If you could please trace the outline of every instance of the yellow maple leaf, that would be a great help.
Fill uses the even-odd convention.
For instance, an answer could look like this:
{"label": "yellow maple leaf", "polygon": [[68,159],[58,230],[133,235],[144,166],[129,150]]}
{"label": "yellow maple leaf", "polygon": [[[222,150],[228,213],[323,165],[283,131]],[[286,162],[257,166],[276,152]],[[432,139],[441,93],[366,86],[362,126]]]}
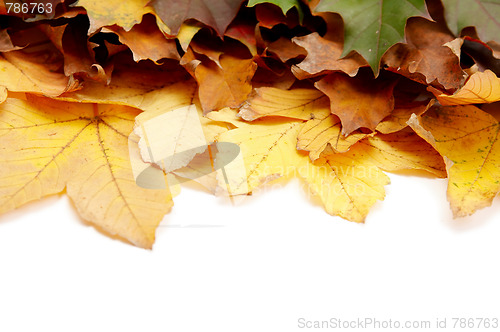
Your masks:
{"label": "yellow maple leaf", "polygon": [[156,228],[172,205],[171,195],[168,190],[150,190],[139,187],[135,182],[129,158],[128,136],[132,130],[135,117],[139,111],[125,106],[69,103],[38,97],[28,96],[27,100],[8,98],[0,107],[0,154],[2,175],[0,179],[0,212],[5,212],[42,197],[61,192],[66,188],[68,196],[72,199],[80,215],[111,234],[115,234],[141,247],[150,248],[154,241]]}
{"label": "yellow maple leaf", "polygon": [[387,134],[379,134],[362,140],[353,147],[353,153],[360,154],[364,154],[370,157],[371,162],[386,171],[416,170],[418,169],[426,171],[438,177],[442,178],[446,177],[446,171],[442,156],[431,146],[410,129],[408,130],[402,130],[395,133]]}
{"label": "yellow maple leaf", "polygon": [[330,103],[328,99],[324,94],[317,90],[311,89],[298,89],[286,90],[275,88],[264,87],[256,89],[253,94],[246,102],[244,106],[240,109],[239,116],[248,121],[252,121],[258,119],[266,117],[283,117],[300,120],[309,120],[298,134],[297,141],[297,149],[310,152],[310,157],[313,161],[319,158],[320,155],[328,145],[332,147],[335,152],[347,152],[351,146],[368,135],[357,130],[347,137],[341,134],[342,127],[340,119],[336,116],[330,113]]}
{"label": "yellow maple leaf", "polygon": [[298,89],[286,90],[269,87],[255,88],[255,90],[240,109],[239,115],[245,120],[250,121],[267,116],[275,116],[295,119],[308,120],[312,118],[325,118],[330,112],[330,104],[328,98],[321,92],[315,89]]}
{"label": "yellow maple leaf", "polygon": [[108,85],[95,81],[86,81],[84,87],[80,90],[66,93],[56,99],[77,102],[94,103],[115,104],[131,106],[145,111],[170,110],[193,104],[196,96],[196,84],[189,75],[176,61],[168,60],[161,66],[146,62],[135,63],[127,57],[117,57],[115,61],[112,80]]}
{"label": "yellow maple leaf", "polygon": [[462,105],[471,104],[490,103],[500,101],[500,79],[490,70],[486,70],[483,72],[477,72],[471,75],[464,86],[452,95],[441,94],[436,96],[438,100],[443,106],[454,105]]}
{"label": "yellow maple leaf", "polygon": [[129,31],[134,25],[140,23],[144,14],[151,12],[153,12],[152,8],[147,6],[150,0],[131,0],[127,1],[113,0],[104,1],[88,0],[79,0],[77,5],[85,8],[90,22],[89,34],[93,33],[100,28],[104,26],[109,26],[116,25],[123,28],[125,31]]}
{"label": "yellow maple leaf", "polygon": [[431,100],[427,105],[423,104],[401,106],[397,107],[392,111],[390,115],[385,118],[377,125],[376,130],[382,134],[386,134],[395,133],[402,130],[408,126],[407,122],[410,118],[412,114],[420,115],[422,114],[435,103],[435,100]]}
{"label": "yellow maple leaf", "polygon": [[309,151],[309,156],[313,161],[319,158],[322,152],[329,146],[336,152],[346,152],[356,143],[360,140],[368,136],[372,136],[376,133],[366,134],[356,130],[346,137],[341,134],[342,128],[340,119],[334,115],[330,115],[323,119],[318,118],[312,119],[307,122],[299,133],[297,139],[297,149],[302,150]]}
{"label": "yellow maple leaf", "polygon": [[461,106],[433,107],[424,116],[412,116],[409,122],[410,126],[423,138],[429,142],[445,158],[449,180],[447,194],[453,213],[457,217],[469,215],[482,208],[491,205],[493,199],[500,190],[500,145],[499,141],[500,125],[494,117],[474,106]]}
{"label": "yellow maple leaf", "polygon": [[310,189],[320,197],[328,213],[350,220],[358,222],[363,222],[371,206],[378,200],[384,198],[385,194],[383,187],[390,182],[388,177],[377,167],[367,160],[360,158],[349,152],[345,154],[329,155],[318,163],[312,163],[308,156],[296,150],[296,137],[304,123],[298,121],[286,122],[270,119],[263,122],[254,123],[221,134],[218,139],[221,142],[228,142],[238,144],[241,149],[246,170],[246,174],[239,176],[229,176],[229,186],[232,190],[231,194],[247,194],[262,184],[280,177],[288,178],[294,176],[302,177],[308,184]]}

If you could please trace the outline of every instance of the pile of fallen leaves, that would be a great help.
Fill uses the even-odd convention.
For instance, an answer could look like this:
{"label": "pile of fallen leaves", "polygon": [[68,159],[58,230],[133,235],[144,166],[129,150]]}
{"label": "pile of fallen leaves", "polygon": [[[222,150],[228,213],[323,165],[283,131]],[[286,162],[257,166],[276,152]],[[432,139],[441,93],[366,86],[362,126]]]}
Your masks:
{"label": "pile of fallen leaves", "polygon": [[[352,221],[363,222],[373,203],[384,198],[389,178],[383,171],[418,170],[449,181],[447,196],[455,216],[466,216],[490,204],[500,189],[500,78],[500,1],[408,0],[303,0],[190,0],[106,0],[50,0],[33,3],[0,0],[0,212],[7,212],[29,202],[65,190],[84,219],[139,246],[149,248],[153,244],[156,227],[171,208],[176,185],[184,179],[194,179],[212,191],[235,196],[249,194],[263,184],[278,178],[300,177],[323,203],[327,212]],[[217,167],[221,142],[238,147],[239,163],[231,169],[231,160]],[[167,155],[183,155],[170,163],[147,158],[152,146],[158,146]],[[170,183],[140,184],[137,168],[148,175],[147,179],[162,179]],[[178,152],[186,142],[207,142],[184,153]]]}

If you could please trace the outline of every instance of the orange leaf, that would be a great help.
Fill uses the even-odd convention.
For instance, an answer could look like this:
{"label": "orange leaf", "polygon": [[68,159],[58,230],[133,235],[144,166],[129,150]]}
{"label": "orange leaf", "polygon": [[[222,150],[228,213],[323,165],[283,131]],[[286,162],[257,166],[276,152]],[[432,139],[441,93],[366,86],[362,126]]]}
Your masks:
{"label": "orange leaf", "polygon": [[228,107],[237,108],[244,102],[252,90],[251,80],[256,70],[257,65],[250,59],[241,59],[228,55],[222,55],[220,58],[221,68],[211,61],[206,61],[196,67],[195,73],[196,79],[199,85],[199,97],[204,113]]}

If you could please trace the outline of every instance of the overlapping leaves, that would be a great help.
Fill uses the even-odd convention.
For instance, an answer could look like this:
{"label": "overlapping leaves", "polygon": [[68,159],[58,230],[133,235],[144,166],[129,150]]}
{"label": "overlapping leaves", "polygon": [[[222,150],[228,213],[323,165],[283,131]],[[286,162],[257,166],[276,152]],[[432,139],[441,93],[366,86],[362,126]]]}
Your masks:
{"label": "overlapping leaves", "polygon": [[[498,1],[475,1],[471,7],[465,2],[409,0],[303,1],[293,0],[257,1],[229,0],[205,1],[155,0],[113,1],[51,1],[53,13],[11,13],[6,6],[0,7],[0,152],[2,176],[0,180],[0,212],[5,212],[42,197],[66,190],[81,216],[106,231],[147,249],[153,245],[156,227],[173,205],[174,184],[192,177],[212,192],[243,196],[280,177],[300,177],[319,198],[329,214],[363,223],[374,203],[383,199],[389,179],[384,171],[416,170],[438,177],[449,177],[448,196],[454,215],[462,217],[490,204],[500,190],[498,147],[500,87],[498,60]],[[153,119],[157,143],[174,154],[186,140],[207,141],[167,166],[154,160],[143,124]],[[239,165],[220,165],[222,150],[215,149],[217,142],[240,147]],[[156,189],[146,188],[138,179],[135,167],[154,173],[162,182]],[[461,45],[473,42],[476,53]],[[228,177],[227,172],[235,166],[239,170]]]}

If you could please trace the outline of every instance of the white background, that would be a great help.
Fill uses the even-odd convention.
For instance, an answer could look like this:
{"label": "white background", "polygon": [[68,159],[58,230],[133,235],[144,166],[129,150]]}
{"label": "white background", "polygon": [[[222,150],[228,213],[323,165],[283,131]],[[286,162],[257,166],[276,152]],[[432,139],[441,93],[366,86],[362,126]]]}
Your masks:
{"label": "white background", "polygon": [[413,176],[390,175],[393,183],[387,187],[386,200],[375,205],[364,226],[327,215],[318,203],[307,198],[299,181],[292,181],[285,186],[256,194],[235,207],[225,200],[191,188],[185,189],[175,200],[175,205],[158,230],[156,243],[152,251],[139,249],[100,233],[79,219],[66,195],[47,198],[0,217],[0,331],[171,331],[175,332],[194,331],[320,331],[298,327],[299,318],[311,321],[335,318],[346,320],[369,317],[380,320],[402,321],[446,319],[449,331],[454,317],[500,318],[500,219],[500,203],[498,197],[492,206],[468,218],[453,220],[445,198],[446,181]]}

